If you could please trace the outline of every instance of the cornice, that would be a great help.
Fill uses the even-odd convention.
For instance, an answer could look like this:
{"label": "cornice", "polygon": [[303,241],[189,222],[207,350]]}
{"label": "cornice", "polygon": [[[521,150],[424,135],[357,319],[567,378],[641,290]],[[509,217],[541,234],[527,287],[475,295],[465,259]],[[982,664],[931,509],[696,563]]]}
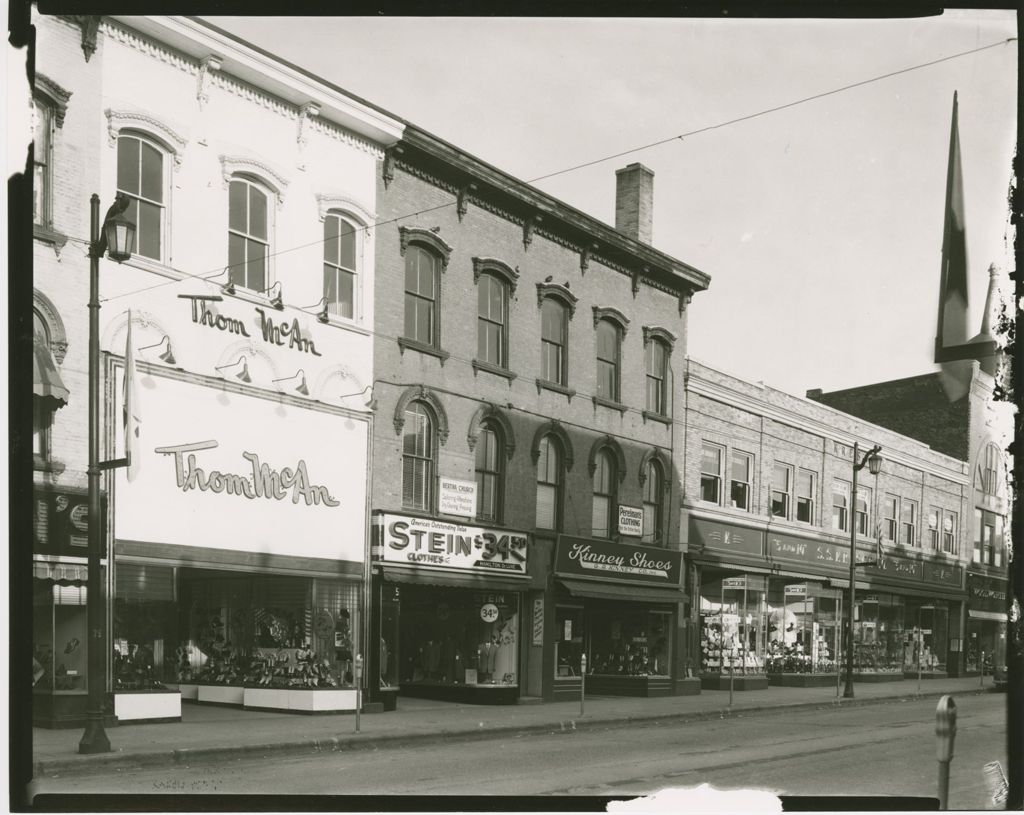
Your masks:
{"label": "cornice", "polygon": [[172,66],[185,73],[195,75],[199,73],[199,65],[192,60],[169,48],[157,43],[149,37],[123,27],[104,17],[100,24],[100,31],[110,38],[146,55]]}

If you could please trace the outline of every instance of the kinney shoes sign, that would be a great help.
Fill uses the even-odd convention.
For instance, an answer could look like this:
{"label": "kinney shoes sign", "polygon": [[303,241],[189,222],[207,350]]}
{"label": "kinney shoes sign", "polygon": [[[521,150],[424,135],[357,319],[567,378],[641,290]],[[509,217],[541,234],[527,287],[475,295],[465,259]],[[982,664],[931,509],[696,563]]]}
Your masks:
{"label": "kinney shoes sign", "polygon": [[680,578],[681,553],[677,551],[580,537],[559,536],[556,553],[555,570],[558,574],[632,581],[671,586],[678,586]]}

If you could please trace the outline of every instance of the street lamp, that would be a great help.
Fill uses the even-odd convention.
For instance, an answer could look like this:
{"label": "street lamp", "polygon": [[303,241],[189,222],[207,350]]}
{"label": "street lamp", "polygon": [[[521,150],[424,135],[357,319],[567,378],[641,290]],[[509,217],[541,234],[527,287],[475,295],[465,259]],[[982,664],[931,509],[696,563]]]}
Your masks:
{"label": "street lamp", "polygon": [[129,204],[129,199],[119,192],[102,225],[102,234],[99,218],[100,199],[96,193],[90,198],[90,275],[88,372],[88,562],[87,569],[88,685],[86,729],[79,743],[79,752],[86,754],[109,752],[111,748],[103,724],[106,671],[105,631],[106,617],[100,568],[103,547],[99,481],[100,471],[116,464],[112,461],[102,468],[99,459],[100,411],[99,390],[99,260],[106,251],[114,261],[123,262],[131,257],[135,236],[135,225],[123,214]]}
{"label": "street lamp", "polygon": [[846,648],[846,677],[843,698],[854,698],[853,675],[854,636],[853,630],[854,618],[856,568],[856,509],[858,472],[867,466],[871,475],[877,475],[881,469],[882,459],[878,454],[882,448],[876,444],[859,459],[859,445],[855,441],[853,449],[853,467],[851,500],[848,518],[850,525],[850,540],[849,601],[847,615],[848,622]]}

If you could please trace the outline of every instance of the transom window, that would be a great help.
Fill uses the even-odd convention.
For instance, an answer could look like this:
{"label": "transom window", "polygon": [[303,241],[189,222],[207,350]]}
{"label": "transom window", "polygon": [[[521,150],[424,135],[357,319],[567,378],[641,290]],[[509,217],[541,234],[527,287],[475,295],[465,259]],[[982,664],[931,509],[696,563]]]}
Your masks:
{"label": "transom window", "polygon": [[666,381],[667,375],[668,350],[665,343],[658,339],[653,338],[648,342],[645,353],[646,391],[646,409],[650,412],[662,415],[668,415]]}
{"label": "transom window", "polygon": [[664,481],[661,467],[658,461],[652,459],[646,463],[645,472],[643,503],[643,534],[641,540],[645,543],[655,543],[659,541],[663,524],[663,489]]}
{"label": "transom window", "polygon": [[568,316],[567,308],[559,301],[551,297],[546,297],[541,306],[541,318],[542,324],[541,345],[542,355],[541,378],[563,386],[567,386],[567,373],[566,356]]}
{"label": "transom window", "polygon": [[562,452],[558,443],[552,436],[546,435],[540,441],[538,451],[537,470],[536,527],[542,529],[558,529],[561,511]]}
{"label": "transom window", "polygon": [[849,508],[850,488],[849,484],[839,481],[834,481],[832,489],[832,507],[833,529],[840,531],[849,532]]}
{"label": "transom window", "polygon": [[268,261],[270,244],[268,195],[259,185],[245,178],[235,178],[229,184],[229,279],[233,284],[252,291],[262,292],[268,288]]}
{"label": "transom window", "polygon": [[593,480],[592,533],[595,538],[611,538],[615,530],[615,523],[613,516],[616,510],[615,493],[616,469],[614,460],[609,450],[600,450],[595,458],[595,468]]}
{"label": "transom window", "polygon": [[508,287],[507,283],[494,275],[485,273],[480,275],[477,286],[478,298],[478,339],[477,360],[496,366],[507,367],[507,319]]}
{"label": "transom window", "polygon": [[33,100],[34,134],[34,155],[33,216],[35,224],[47,226],[51,223],[51,207],[50,203],[53,129],[53,110],[51,105],[36,95]]}
{"label": "transom window", "polygon": [[901,540],[905,545],[914,546],[920,546],[917,534],[917,525],[918,507],[915,501],[908,499],[903,499],[901,503]]}
{"label": "transom window", "polygon": [[816,473],[803,469],[798,469],[796,490],[797,494],[796,521],[803,523],[812,524],[814,516],[815,488]]}
{"label": "transom window", "polygon": [[883,518],[882,531],[885,538],[894,543],[899,542],[898,532],[899,518],[899,499],[897,496],[886,494],[882,502],[882,512]]}
{"label": "transom window", "polygon": [[734,450],[731,457],[730,480],[730,499],[732,507],[749,511],[751,489],[750,484],[753,456]]}
{"label": "transom window", "polygon": [[361,248],[361,230],[356,224],[338,213],[328,213],[324,219],[323,295],[326,300],[327,311],[331,314],[347,319],[353,319],[355,314],[355,304]]}
{"label": "transom window", "polygon": [[491,423],[487,422],[481,428],[475,449],[475,461],[477,488],[477,518],[484,521],[500,521],[500,512],[502,504],[503,480],[502,464],[504,459],[501,435]]}
{"label": "transom window", "polygon": [[722,469],[724,454],[723,448],[706,442],[702,444],[700,495],[702,501],[719,504],[721,500],[722,486]]}
{"label": "transom window", "polygon": [[403,442],[403,507],[417,510],[430,511],[432,507],[434,472],[434,459],[436,447],[436,432],[432,415],[427,406],[419,402],[412,402],[404,411]]}
{"label": "transom window", "polygon": [[439,282],[438,278],[440,262],[437,256],[418,244],[412,244],[407,247],[405,255],[405,337],[424,345],[437,346],[439,342],[438,321]]}
{"label": "transom window", "polygon": [[792,500],[792,476],[793,468],[789,465],[781,463],[776,463],[773,468],[771,495],[771,512],[773,516],[789,520],[790,516]]}
{"label": "transom window", "polygon": [[609,400],[619,401],[620,385],[620,360],[621,328],[609,319],[602,319],[598,321],[596,330],[597,362],[597,395]]}

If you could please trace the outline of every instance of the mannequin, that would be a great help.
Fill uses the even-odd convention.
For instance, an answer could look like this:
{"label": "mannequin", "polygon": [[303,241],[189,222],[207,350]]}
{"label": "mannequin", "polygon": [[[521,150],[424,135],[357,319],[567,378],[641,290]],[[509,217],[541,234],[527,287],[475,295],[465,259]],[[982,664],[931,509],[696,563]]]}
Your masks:
{"label": "mannequin", "polygon": [[490,679],[493,674],[498,647],[492,641],[488,640],[478,646],[478,671],[480,680]]}

